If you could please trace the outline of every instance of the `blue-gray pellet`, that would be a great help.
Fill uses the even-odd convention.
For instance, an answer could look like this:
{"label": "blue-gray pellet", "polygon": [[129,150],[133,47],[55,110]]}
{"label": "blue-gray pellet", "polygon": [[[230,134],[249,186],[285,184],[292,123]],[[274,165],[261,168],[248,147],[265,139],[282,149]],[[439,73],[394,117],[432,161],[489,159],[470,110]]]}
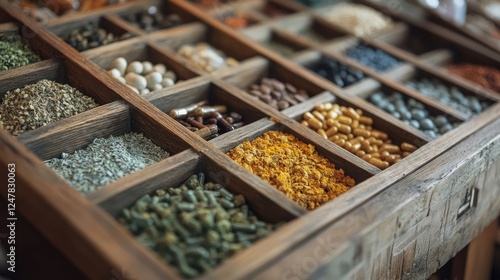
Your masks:
{"label": "blue-gray pellet", "polygon": [[350,48],[345,51],[345,55],[372,69],[380,72],[388,70],[396,66],[401,63],[399,60],[381,50],[373,48],[363,44],[361,44]]}

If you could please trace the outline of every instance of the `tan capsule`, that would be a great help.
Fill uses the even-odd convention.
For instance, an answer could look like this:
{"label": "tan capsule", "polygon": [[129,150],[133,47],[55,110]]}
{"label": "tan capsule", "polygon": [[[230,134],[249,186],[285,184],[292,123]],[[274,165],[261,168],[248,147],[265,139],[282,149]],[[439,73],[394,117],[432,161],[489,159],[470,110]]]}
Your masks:
{"label": "tan capsule", "polygon": [[378,153],[379,151],[379,146],[375,145],[372,145],[372,150],[373,148],[374,153]]}
{"label": "tan capsule", "polygon": [[324,110],[327,111],[331,110],[333,108],[333,104],[329,102],[325,103],[324,104]]}
{"label": "tan capsule", "polygon": [[344,147],[344,146],[346,143],[347,142],[343,139],[339,139],[335,141],[334,142],[334,143],[342,147]]}
{"label": "tan capsule", "polygon": [[313,118],[315,117],[311,114],[313,113],[307,112],[303,114],[303,119],[308,120],[312,118]]}
{"label": "tan capsule", "polygon": [[352,128],[355,129],[359,127],[359,120],[353,120],[353,121],[351,125]]}
{"label": "tan capsule", "polygon": [[326,133],[323,129],[319,129],[318,128],[317,133],[320,134],[323,138],[328,139],[328,137]]}
{"label": "tan capsule", "polygon": [[383,161],[377,158],[372,157],[368,162],[373,165],[383,170],[389,167],[389,163],[387,161]]}
{"label": "tan capsule", "polygon": [[302,123],[300,124],[306,127],[309,127],[309,124],[307,120],[303,120],[299,123]]}
{"label": "tan capsule", "polygon": [[352,149],[353,153],[355,153],[359,151],[360,151],[361,145],[360,143],[355,143],[353,144],[352,145]]}
{"label": "tan capsule", "polygon": [[381,159],[386,160],[387,157],[391,155],[388,151],[382,151],[380,154]]}
{"label": "tan capsule", "polygon": [[380,153],[376,152],[375,152],[370,155],[374,158],[376,158],[380,159],[381,158]]}
{"label": "tan capsule", "polygon": [[353,144],[358,143],[360,143],[362,140],[355,138],[351,139],[349,139],[349,142]]}
{"label": "tan capsule", "polygon": [[342,133],[348,135],[346,134],[350,134],[352,130],[350,126],[343,124],[339,124],[338,127],[338,131]]}
{"label": "tan capsule", "polygon": [[374,137],[372,136],[365,139],[371,144],[376,144],[374,143],[378,140]]}
{"label": "tan capsule", "polygon": [[347,135],[349,140],[354,139],[354,135],[352,133]]}
{"label": "tan capsule", "polygon": [[312,113],[315,118],[321,121],[324,121],[325,119],[325,118],[321,113],[317,111],[313,111]]}
{"label": "tan capsule", "polygon": [[365,152],[370,154],[374,152],[368,140],[363,140],[365,141],[361,141],[361,146],[362,148]]}
{"label": "tan capsule", "polygon": [[351,151],[352,147],[353,147],[352,143],[348,142],[345,142],[344,146],[343,147],[349,151]]}
{"label": "tan capsule", "polygon": [[334,135],[328,138],[333,141],[340,139],[339,136],[340,135]]}
{"label": "tan capsule", "polygon": [[203,128],[198,130],[199,131],[193,132],[203,138],[205,138],[212,135],[217,133],[218,132],[218,128],[217,125],[213,124],[211,125],[209,125]]}
{"label": "tan capsule", "polygon": [[365,154],[362,158],[363,160],[368,161],[372,158],[372,155],[370,154]]}
{"label": "tan capsule", "polygon": [[416,151],[417,149],[417,147],[411,144],[404,142],[402,143],[401,144],[401,150],[405,151],[406,152],[411,152],[409,153]]}
{"label": "tan capsule", "polygon": [[390,153],[391,154],[396,154],[400,153],[400,149],[399,146],[390,144],[384,144],[383,146],[382,144],[380,151],[386,151]]}
{"label": "tan capsule", "polygon": [[410,155],[412,153],[410,152],[403,152],[402,154],[403,158],[404,158]]}
{"label": "tan capsule", "polygon": [[361,109],[357,109],[355,110],[357,114],[358,113],[361,117],[363,115],[363,111]]}
{"label": "tan capsule", "polygon": [[307,120],[310,127],[315,129],[315,130],[319,129],[323,127],[323,123],[319,120],[313,117],[314,118],[311,118]]}
{"label": "tan capsule", "polygon": [[359,121],[361,124],[371,126],[373,123],[373,119],[369,117],[365,116],[360,116]]}
{"label": "tan capsule", "polygon": [[344,106],[340,106],[339,109],[341,112],[345,112],[347,109],[348,108]]}
{"label": "tan capsule", "polygon": [[197,116],[204,116],[212,112],[226,113],[227,111],[227,107],[223,105],[219,105],[221,106],[200,107],[199,107],[194,110],[194,114]]}
{"label": "tan capsule", "polygon": [[350,107],[348,108],[344,111],[343,112],[344,114],[354,120],[354,119],[359,120],[360,118],[360,114],[356,112],[357,111],[353,108]]}
{"label": "tan capsule", "polygon": [[335,102],[332,106],[332,110],[339,111],[340,109],[340,105],[339,105],[336,103]]}
{"label": "tan capsule", "polygon": [[314,109],[314,110],[319,111],[321,112],[326,110],[325,108],[325,104],[319,104],[315,106]]}
{"label": "tan capsule", "polygon": [[334,126],[330,127],[326,132],[326,134],[329,138],[330,137],[334,135],[338,132],[338,128]]}
{"label": "tan capsule", "polygon": [[343,134],[340,133],[336,135],[340,138],[338,139],[344,139],[346,142],[348,140],[348,136],[344,134]]}
{"label": "tan capsule", "polygon": [[366,152],[362,150],[360,150],[356,153],[356,157],[357,156],[361,158],[366,155]]}
{"label": "tan capsule", "polygon": [[361,136],[367,138],[371,136],[371,132],[370,131],[358,128],[356,128],[355,130],[354,128],[353,134],[357,136]]}
{"label": "tan capsule", "polygon": [[330,118],[326,120],[326,123],[328,127],[332,127],[335,126],[335,120]]}
{"label": "tan capsule", "polygon": [[362,124],[361,124],[357,127],[361,129],[366,129],[366,126]]}
{"label": "tan capsule", "polygon": [[339,116],[338,112],[334,111],[335,110],[331,110],[327,112],[327,114],[326,118],[331,119],[335,119]]}
{"label": "tan capsule", "polygon": [[337,119],[340,123],[348,125],[352,125],[351,124],[353,120],[350,118],[346,116],[340,115]]}
{"label": "tan capsule", "polygon": [[383,140],[387,140],[388,139],[388,135],[385,133],[377,130],[373,130],[371,133],[375,138]]}
{"label": "tan capsule", "polygon": [[396,161],[397,157],[394,155],[389,155],[389,156],[385,158],[385,162],[386,160],[389,164],[393,165],[392,164],[396,163]]}

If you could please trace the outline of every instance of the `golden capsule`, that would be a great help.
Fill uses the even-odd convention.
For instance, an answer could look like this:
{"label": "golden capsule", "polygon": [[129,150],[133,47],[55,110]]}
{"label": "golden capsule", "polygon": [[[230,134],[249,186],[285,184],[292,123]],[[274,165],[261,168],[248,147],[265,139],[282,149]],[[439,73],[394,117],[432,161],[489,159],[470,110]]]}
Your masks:
{"label": "golden capsule", "polygon": [[315,106],[314,109],[314,110],[322,112],[323,111],[325,111],[325,104],[319,104]]}
{"label": "golden capsule", "polygon": [[354,108],[348,107],[350,108],[348,108],[344,111],[343,112],[344,114],[354,120],[354,119],[359,120],[360,118],[360,114],[358,114]]}
{"label": "golden capsule", "polygon": [[352,128],[355,129],[359,127],[359,120],[353,120],[353,121],[351,125]]}
{"label": "golden capsule", "polygon": [[326,134],[329,138],[330,137],[334,135],[338,132],[338,128],[335,126],[330,127],[326,132]]}
{"label": "golden capsule", "polygon": [[340,123],[348,125],[352,125],[351,124],[353,120],[350,118],[346,116],[340,115],[337,119]]}
{"label": "golden capsule", "polygon": [[343,124],[339,124],[338,127],[338,131],[342,133],[347,135],[351,133],[352,130],[350,126]]}
{"label": "golden capsule", "polygon": [[356,153],[356,157],[357,156],[361,158],[366,155],[366,152],[362,150],[360,150]]}
{"label": "golden capsule", "polygon": [[357,136],[361,136],[367,138],[371,136],[371,132],[370,131],[358,128],[356,128],[355,130],[354,128],[353,134]]}
{"label": "golden capsule", "polygon": [[218,128],[217,125],[213,124],[207,126],[203,128],[202,128],[195,132],[193,132],[203,138],[205,138],[217,133],[218,132]]}
{"label": "golden capsule", "polygon": [[312,118],[313,118],[315,117],[311,114],[313,113],[307,112],[303,114],[303,119],[308,120]]}
{"label": "golden capsule", "polygon": [[404,143],[401,143],[401,150],[405,151],[406,152],[411,152],[409,153],[416,151],[417,149],[417,147],[413,145],[406,142],[402,142]]}
{"label": "golden capsule", "polygon": [[380,159],[381,158],[380,153],[376,152],[375,152],[371,154],[372,158],[376,158]]}
{"label": "golden capsule", "polygon": [[318,128],[317,133],[320,134],[323,138],[328,139],[328,137],[326,133],[323,129],[319,129]]}
{"label": "golden capsule", "polygon": [[384,151],[380,153],[380,155],[381,159],[386,160],[387,157],[391,155],[388,151]]}
{"label": "golden capsule", "polygon": [[372,155],[370,154],[366,154],[361,158],[364,160],[368,162],[372,157]]}
{"label": "golden capsule", "polygon": [[396,163],[396,159],[398,158],[394,155],[389,155],[389,156],[385,158],[385,162],[386,161],[390,164],[392,164]]}
{"label": "golden capsule", "polygon": [[349,142],[353,144],[358,143],[360,143],[362,140],[355,138],[351,138],[353,139],[349,139]]}
{"label": "golden capsule", "polygon": [[386,133],[376,130],[374,130],[370,133],[376,138],[382,140],[386,140],[388,139],[388,135]]}
{"label": "golden capsule", "polygon": [[410,152],[403,152],[402,154],[403,158],[404,158],[410,155],[412,153]]}
{"label": "golden capsule", "polygon": [[328,103],[324,103],[324,110],[327,111],[331,110],[333,108],[333,104],[330,102],[326,102]]}
{"label": "golden capsule", "polygon": [[339,136],[340,135],[334,135],[328,138],[332,141],[334,141],[340,139]]}
{"label": "golden capsule", "polygon": [[380,151],[386,151],[390,153],[391,154],[396,154],[400,153],[400,149],[399,146],[391,144],[384,144],[383,146],[382,144]]}
{"label": "golden capsule", "polygon": [[315,118],[321,121],[324,121],[325,119],[325,118],[321,113],[317,111],[313,111],[312,114]]}
{"label": "golden capsule", "polygon": [[371,126],[373,123],[373,119],[369,117],[365,116],[360,116],[359,121],[361,124]]}
{"label": "golden capsule", "polygon": [[328,118],[326,121],[326,123],[328,127],[332,127],[335,126],[335,120],[331,118]]}
{"label": "golden capsule", "polygon": [[344,134],[338,133],[340,134],[337,134],[339,138],[340,139],[344,139],[346,142],[348,140],[348,136]]}
{"label": "golden capsule", "polygon": [[353,144],[352,145],[352,149],[353,153],[360,151],[361,145],[360,143],[355,143]]}
{"label": "golden capsule", "polygon": [[349,140],[350,140],[354,139],[354,135],[352,133],[347,135]]}
{"label": "golden capsule", "polygon": [[348,142],[345,142],[344,146],[343,147],[349,151],[351,151],[352,147],[353,147],[352,143]]}
{"label": "golden capsule", "polygon": [[319,120],[313,117],[314,118],[310,118],[307,120],[310,127],[316,130],[321,128],[323,127],[323,123]]}
{"label": "golden capsule", "polygon": [[355,110],[357,114],[358,112],[358,115],[362,116],[363,115],[363,111],[360,109],[356,109],[357,110]]}
{"label": "golden capsule", "polygon": [[374,153],[378,153],[379,151],[379,146],[375,145],[372,145],[372,148]]}
{"label": "golden capsule", "polygon": [[306,127],[309,127],[309,124],[307,120],[303,120],[299,123],[302,123],[300,124]]}
{"label": "golden capsule", "polygon": [[329,119],[335,119],[339,116],[338,112],[334,111],[335,110],[331,110],[327,112],[326,118]]}
{"label": "golden capsule", "polygon": [[363,140],[365,141],[361,141],[361,146],[362,148],[365,152],[370,154],[374,152],[368,140]]}
{"label": "golden capsule", "polygon": [[334,142],[334,143],[342,147],[344,147],[344,146],[346,143],[347,142],[343,139],[339,139],[335,141]]}
{"label": "golden capsule", "polygon": [[383,161],[377,158],[372,157],[368,162],[373,165],[383,170],[389,167],[389,163],[387,161]]}

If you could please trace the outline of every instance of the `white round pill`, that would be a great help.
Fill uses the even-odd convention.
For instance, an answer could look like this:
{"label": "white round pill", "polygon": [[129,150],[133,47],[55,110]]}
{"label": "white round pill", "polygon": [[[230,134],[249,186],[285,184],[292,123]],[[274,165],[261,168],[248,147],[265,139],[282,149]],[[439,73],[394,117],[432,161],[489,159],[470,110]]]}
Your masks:
{"label": "white round pill", "polygon": [[175,82],[177,78],[175,72],[174,72],[170,70],[168,71],[164,74],[164,78],[169,78],[173,80]]}
{"label": "white round pill", "polygon": [[151,62],[147,61],[143,61],[142,63],[143,67],[143,71],[142,74],[145,75],[146,75],[152,72],[153,70],[153,64]]}
{"label": "white round pill", "polygon": [[152,72],[145,77],[147,81],[147,86],[149,89],[153,89],[155,85],[161,83],[163,78],[161,74],[157,72]]}
{"label": "white round pill", "polygon": [[143,95],[151,92],[150,91],[150,90],[146,88],[144,90],[143,88],[140,92],[141,95]]}
{"label": "white round pill", "polygon": [[147,85],[147,81],[146,78],[133,72],[130,73],[129,73],[125,76],[126,82],[127,84],[136,88],[139,90],[145,89]]}
{"label": "white round pill", "polygon": [[127,73],[131,73],[142,74],[144,68],[142,63],[138,61],[132,61],[128,66],[126,71]]}
{"label": "white round pill", "polygon": [[118,57],[111,63],[110,68],[111,69],[115,68],[118,69],[122,77],[123,75],[124,77],[127,67],[127,61],[126,59],[122,57]]}
{"label": "white round pill", "polygon": [[163,85],[162,87],[161,83],[157,84],[156,84],[153,89],[153,91],[159,90],[163,88]]}
{"label": "white round pill", "polygon": [[114,68],[109,71],[108,72],[115,78],[122,77],[122,76],[119,70],[115,68]]}
{"label": "white round pill", "polygon": [[164,75],[167,70],[166,66],[163,64],[157,64],[153,66],[153,71],[160,73],[162,75]]}
{"label": "white round pill", "polygon": [[174,85],[175,84],[173,80],[170,78],[164,78],[161,83],[162,86],[165,87],[169,87]]}

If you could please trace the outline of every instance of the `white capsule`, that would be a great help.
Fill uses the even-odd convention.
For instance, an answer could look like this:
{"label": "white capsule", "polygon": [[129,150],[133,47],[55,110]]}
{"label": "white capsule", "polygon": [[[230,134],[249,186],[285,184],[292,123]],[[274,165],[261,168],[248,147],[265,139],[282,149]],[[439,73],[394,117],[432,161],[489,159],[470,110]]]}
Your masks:
{"label": "white capsule", "polygon": [[144,77],[133,72],[130,73],[129,73],[125,76],[126,82],[127,84],[136,88],[139,90],[145,89],[147,85],[147,81]]}
{"label": "white capsule", "polygon": [[115,68],[114,68],[109,71],[108,72],[115,78],[122,77],[122,76],[119,70]]}
{"label": "white capsule", "polygon": [[162,89],[163,87],[161,84],[161,83],[157,84],[156,84],[153,89],[152,91],[154,91]]}
{"label": "white capsule", "polygon": [[138,61],[132,61],[128,66],[126,71],[127,73],[131,73],[142,74],[144,68],[142,63]]}
{"label": "white capsule", "polygon": [[160,73],[162,75],[164,75],[167,70],[166,66],[163,64],[157,64],[153,66],[153,71]]}
{"label": "white capsule", "polygon": [[174,72],[170,70],[168,71],[164,74],[164,78],[169,78],[173,80],[175,82],[177,78],[175,72]]}
{"label": "white capsule", "polygon": [[136,88],[132,86],[128,85],[127,86],[136,93],[139,94],[139,90]]}
{"label": "white capsule", "polygon": [[127,61],[126,59],[122,57],[118,57],[111,63],[110,68],[111,69],[115,68],[118,69],[122,77],[123,75],[124,77],[127,67]]}
{"label": "white capsule", "polygon": [[153,70],[153,64],[151,62],[147,61],[143,61],[142,63],[143,67],[143,71],[142,74],[145,75],[146,75],[152,72]]}
{"label": "white capsule", "polygon": [[149,89],[153,89],[155,85],[161,83],[163,78],[161,74],[157,72],[152,72],[145,77],[147,81],[147,86]]}
{"label": "white capsule", "polygon": [[169,87],[174,85],[176,83],[170,78],[164,78],[161,83],[162,86],[165,87]]}
{"label": "white capsule", "polygon": [[146,88],[144,90],[143,88],[140,92],[141,95],[143,95],[151,92],[150,91],[150,90]]}

